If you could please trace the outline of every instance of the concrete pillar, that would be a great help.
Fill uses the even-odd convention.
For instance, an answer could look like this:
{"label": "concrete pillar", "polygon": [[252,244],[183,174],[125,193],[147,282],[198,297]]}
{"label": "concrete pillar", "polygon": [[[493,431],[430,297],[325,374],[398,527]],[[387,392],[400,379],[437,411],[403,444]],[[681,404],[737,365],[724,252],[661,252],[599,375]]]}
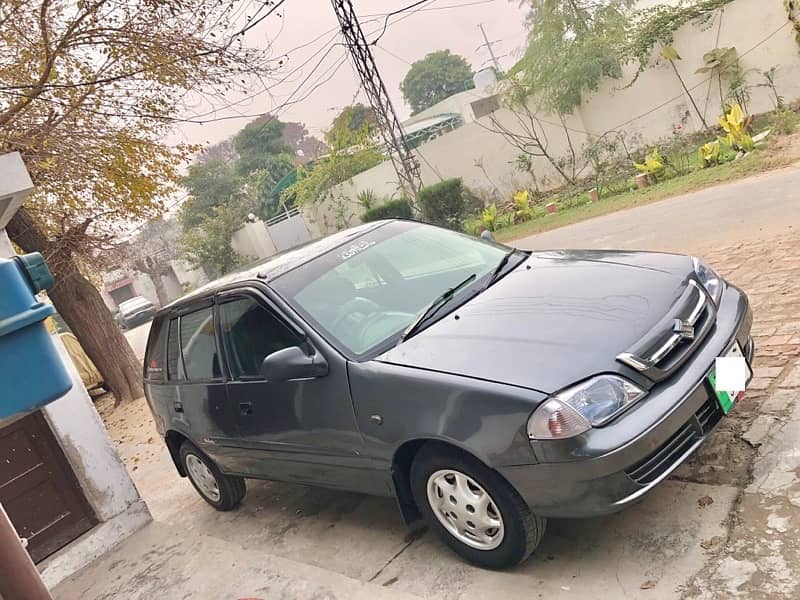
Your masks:
{"label": "concrete pillar", "polygon": [[15,253],[12,245],[5,229],[0,229],[0,258],[8,258],[13,257]]}
{"label": "concrete pillar", "polygon": [[51,587],[97,558],[150,521],[151,517],[148,511],[106,431],[105,427],[75,367],[58,335],[53,335],[53,341],[66,366],[74,384],[72,390],[63,397],[44,407],[42,411],[74,472],[88,501],[100,523],[89,532],[49,558],[39,565],[45,583]]}
{"label": "concrete pillar", "polygon": [[[83,491],[99,522],[93,529],[38,565],[44,582],[51,588],[73,573],[84,567],[150,521],[151,517],[117,452],[72,361],[58,335],[53,335],[52,339],[73,382],[70,392],[41,410],[60,445]],[[5,230],[0,228],[0,257],[9,258],[15,254]]]}

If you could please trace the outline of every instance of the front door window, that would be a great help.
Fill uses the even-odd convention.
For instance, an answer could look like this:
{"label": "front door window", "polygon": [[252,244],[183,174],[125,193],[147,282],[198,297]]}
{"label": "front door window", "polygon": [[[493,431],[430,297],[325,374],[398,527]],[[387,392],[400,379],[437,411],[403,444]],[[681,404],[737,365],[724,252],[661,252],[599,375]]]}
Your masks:
{"label": "front door window", "polygon": [[224,303],[219,307],[220,321],[226,354],[233,379],[259,378],[263,359],[275,352],[290,347],[303,345],[303,340],[277,319],[273,313],[253,299],[244,297]]}

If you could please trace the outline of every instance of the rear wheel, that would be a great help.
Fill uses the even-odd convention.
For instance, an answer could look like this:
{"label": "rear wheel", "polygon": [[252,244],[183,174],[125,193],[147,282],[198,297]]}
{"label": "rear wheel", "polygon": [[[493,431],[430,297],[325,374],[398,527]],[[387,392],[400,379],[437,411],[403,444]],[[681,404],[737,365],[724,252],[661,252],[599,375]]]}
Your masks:
{"label": "rear wheel", "polygon": [[452,549],[468,561],[483,567],[495,569],[509,568],[525,560],[539,544],[545,529],[546,520],[533,514],[516,491],[496,473],[469,455],[447,446],[432,444],[422,448],[412,464],[411,473],[411,484],[415,502],[428,523]]}
{"label": "rear wheel", "polygon": [[224,475],[212,461],[188,440],[181,445],[180,452],[181,461],[190,481],[202,498],[217,510],[228,511],[238,506],[246,492],[245,480],[240,477]]}

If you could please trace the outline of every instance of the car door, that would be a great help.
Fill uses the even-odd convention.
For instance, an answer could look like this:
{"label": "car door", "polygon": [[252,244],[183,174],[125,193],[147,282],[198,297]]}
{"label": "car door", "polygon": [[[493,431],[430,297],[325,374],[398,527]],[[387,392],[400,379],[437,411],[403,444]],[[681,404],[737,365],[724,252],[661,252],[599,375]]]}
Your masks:
{"label": "car door", "polygon": [[[383,483],[377,482],[373,462],[362,457],[363,443],[353,411],[344,359],[316,342],[301,329],[285,318],[267,296],[255,289],[219,294],[217,308],[220,336],[230,378],[227,388],[230,401],[238,408],[238,428],[242,452],[241,473],[252,476],[375,493],[387,493]],[[297,345],[307,353],[323,352],[329,367],[327,376],[286,381],[266,381],[260,371],[264,358],[275,352]]]}
{"label": "car door", "polygon": [[238,428],[236,408],[229,400],[222,370],[222,363],[214,325],[212,300],[189,307],[172,316],[167,324],[167,352],[166,387],[172,390],[171,401],[172,423],[195,444],[206,453],[226,472],[233,472],[237,470],[236,458],[238,454]]}

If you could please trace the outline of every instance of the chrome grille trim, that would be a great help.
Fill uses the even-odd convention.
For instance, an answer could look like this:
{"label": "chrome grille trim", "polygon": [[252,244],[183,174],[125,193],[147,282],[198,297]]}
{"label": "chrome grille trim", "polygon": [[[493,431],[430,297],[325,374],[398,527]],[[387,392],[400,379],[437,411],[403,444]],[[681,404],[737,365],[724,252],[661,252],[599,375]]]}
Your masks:
{"label": "chrome grille trim", "polygon": [[[700,342],[716,319],[716,306],[702,286],[696,280],[690,279],[687,283],[699,292],[698,300],[684,319],[676,320],[690,327],[694,327],[706,311],[710,311],[710,323],[704,324],[702,333],[695,339],[695,334],[686,335],[680,332],[673,333],[655,350],[644,356],[638,355],[631,352],[623,352],[616,357],[619,361],[642,373],[653,372],[661,362],[669,356],[671,352],[685,340],[692,342],[692,346]],[[687,353],[691,352],[691,347]]]}

